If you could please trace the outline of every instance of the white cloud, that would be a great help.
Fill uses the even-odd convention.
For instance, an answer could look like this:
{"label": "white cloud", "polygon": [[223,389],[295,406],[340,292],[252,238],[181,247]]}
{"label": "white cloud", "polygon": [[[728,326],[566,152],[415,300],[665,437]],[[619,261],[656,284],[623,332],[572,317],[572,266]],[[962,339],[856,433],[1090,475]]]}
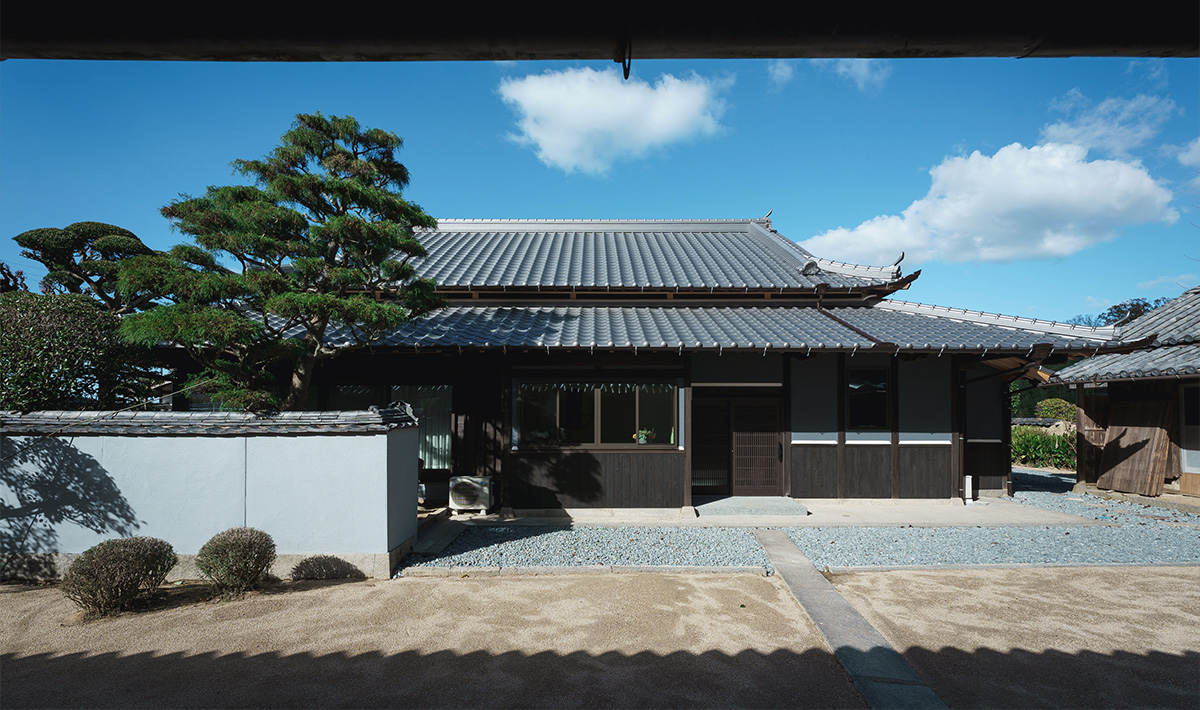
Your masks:
{"label": "white cloud", "polygon": [[878,216],[855,227],[830,230],[800,243],[819,256],[859,263],[888,264],[903,250],[911,263],[938,259],[949,262],[992,261],[1062,257],[1116,237],[1120,226],[1158,222],[1173,223],[1179,216],[1169,205],[1172,194],[1152,178],[1140,163],[1111,160],[1087,161],[1087,150],[1077,145],[1048,144],[1028,148],[1014,142],[989,157],[977,151],[967,156],[948,157],[930,171],[933,183],[926,196],[912,203],[901,215]]}
{"label": "white cloud", "polygon": [[794,78],[795,72],[795,64],[787,60],[778,59],[767,61],[767,68],[768,76],[773,88],[780,89],[787,84]]}
{"label": "white cloud", "polygon": [[880,90],[893,71],[890,61],[875,59],[838,59],[834,60],[814,59],[813,63],[824,70],[831,71],[840,78],[854,83],[861,92]]}
{"label": "white cloud", "polygon": [[1183,147],[1178,154],[1177,159],[1182,166],[1200,169],[1200,136]]}
{"label": "white cloud", "polygon": [[1070,143],[1101,151],[1116,157],[1126,157],[1129,153],[1157,136],[1165,122],[1176,113],[1176,104],[1169,98],[1141,94],[1131,99],[1110,98],[1093,107],[1076,88],[1064,97],[1053,102],[1051,107],[1068,114],[1067,119],[1046,126],[1041,130],[1042,141],[1048,143]]}
{"label": "white cloud", "polygon": [[542,163],[570,172],[605,174],[615,162],[642,157],[653,150],[700,136],[717,134],[725,105],[720,95],[732,84],[732,78],[721,80],[705,79],[695,74],[683,79],[663,73],[653,85],[637,79],[625,81],[616,70],[596,71],[589,68],[575,68],[501,80],[499,94],[518,114],[518,133],[509,136],[517,143],[533,147]]}
{"label": "white cloud", "polygon": [[1185,189],[1192,193],[1200,194],[1200,138],[1197,138],[1186,145],[1179,148],[1176,158],[1181,165],[1192,170],[1196,175],[1191,179],[1185,182]]}
{"label": "white cloud", "polygon": [[1194,274],[1181,274],[1176,276],[1164,276],[1148,281],[1138,283],[1137,288],[1145,290],[1153,290],[1163,286],[1170,285],[1185,289],[1196,282],[1198,277]]}
{"label": "white cloud", "polygon": [[1137,84],[1154,91],[1161,91],[1166,90],[1168,83],[1168,72],[1165,59],[1161,58],[1132,59],[1127,66],[1125,73],[1133,77]]}

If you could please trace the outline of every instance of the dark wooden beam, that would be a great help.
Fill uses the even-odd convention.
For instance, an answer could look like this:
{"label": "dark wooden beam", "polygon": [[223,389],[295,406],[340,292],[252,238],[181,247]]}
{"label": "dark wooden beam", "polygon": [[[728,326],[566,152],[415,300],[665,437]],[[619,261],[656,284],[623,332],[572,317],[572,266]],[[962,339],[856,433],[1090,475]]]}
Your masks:
{"label": "dark wooden beam", "polygon": [[1051,0],[1035,4],[992,1],[972,4],[968,13],[959,5],[940,3],[876,3],[859,1],[844,3],[742,3],[714,12],[681,12],[676,4],[652,3],[590,12],[586,21],[567,16],[560,7],[498,4],[464,8],[451,3],[344,3],[329,17],[264,3],[211,3],[196,7],[170,6],[152,7],[107,3],[64,7],[50,3],[6,2],[0,10],[0,58],[226,61],[626,60],[708,58],[891,58],[1112,56],[1195,57],[1200,49],[1200,6],[1195,2],[1146,2],[1109,9]]}

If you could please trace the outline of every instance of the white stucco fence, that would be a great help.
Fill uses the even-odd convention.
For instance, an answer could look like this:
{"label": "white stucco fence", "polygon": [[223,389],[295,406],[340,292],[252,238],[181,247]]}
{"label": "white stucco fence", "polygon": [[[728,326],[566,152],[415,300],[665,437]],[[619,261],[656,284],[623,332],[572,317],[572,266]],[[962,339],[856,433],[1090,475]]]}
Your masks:
{"label": "white stucco fence", "polygon": [[[418,428],[410,410],[374,410],[365,412],[286,413],[267,417],[222,413],[2,413],[0,421],[0,553],[50,559],[61,575],[68,558],[106,539],[137,534],[167,540],[183,560],[171,577],[195,577],[190,558],[217,532],[242,525],[262,529],[275,539],[278,559],[272,573],[285,578],[297,562],[311,555],[333,555],[351,564],[367,576],[385,578],[416,539]],[[9,562],[7,577],[23,567]]]}

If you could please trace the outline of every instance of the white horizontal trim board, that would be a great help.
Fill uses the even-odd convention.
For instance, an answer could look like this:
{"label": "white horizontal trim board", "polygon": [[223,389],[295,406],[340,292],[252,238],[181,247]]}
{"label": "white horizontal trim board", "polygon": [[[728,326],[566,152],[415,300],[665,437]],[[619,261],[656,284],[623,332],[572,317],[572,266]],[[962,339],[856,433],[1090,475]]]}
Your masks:
{"label": "white horizontal trim board", "polygon": [[798,444],[803,445],[829,445],[836,446],[838,443],[836,439],[796,439],[792,438],[791,444],[796,445]]}
{"label": "white horizontal trim board", "polygon": [[950,446],[954,442],[947,440],[901,440],[897,443],[901,445],[908,445],[912,446],[923,445]]}
{"label": "white horizontal trim board", "polygon": [[879,439],[859,439],[857,440],[848,440],[845,442],[847,446],[870,445],[892,445],[890,439],[883,440]]}

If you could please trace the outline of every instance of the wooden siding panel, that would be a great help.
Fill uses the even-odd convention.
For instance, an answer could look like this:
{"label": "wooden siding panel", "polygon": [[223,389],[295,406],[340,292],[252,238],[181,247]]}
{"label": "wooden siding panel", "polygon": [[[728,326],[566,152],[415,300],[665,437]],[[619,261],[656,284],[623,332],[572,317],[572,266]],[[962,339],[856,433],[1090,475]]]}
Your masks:
{"label": "wooden siding panel", "polygon": [[1011,457],[1009,448],[1002,442],[978,442],[966,441],[964,448],[964,474],[974,476],[976,490],[991,490],[1004,489],[1011,470]]}
{"label": "wooden siding panel", "polygon": [[510,458],[512,492],[510,499],[512,507],[520,509],[539,508],[581,508],[680,507],[684,505],[683,486],[685,453],[676,451],[648,452],[564,451],[513,452]]}
{"label": "wooden siding panel", "polygon": [[794,445],[790,446],[791,496],[801,498],[838,498],[838,447],[834,444],[830,445]]}
{"label": "wooden siding panel", "polygon": [[845,445],[845,474],[843,478],[843,490],[846,498],[891,498],[891,445],[869,445],[861,446]]}
{"label": "wooden siding panel", "polygon": [[898,446],[899,467],[899,498],[949,498],[957,496],[957,492],[952,484],[949,472],[952,466],[952,447],[944,445],[923,446],[919,445]]}

